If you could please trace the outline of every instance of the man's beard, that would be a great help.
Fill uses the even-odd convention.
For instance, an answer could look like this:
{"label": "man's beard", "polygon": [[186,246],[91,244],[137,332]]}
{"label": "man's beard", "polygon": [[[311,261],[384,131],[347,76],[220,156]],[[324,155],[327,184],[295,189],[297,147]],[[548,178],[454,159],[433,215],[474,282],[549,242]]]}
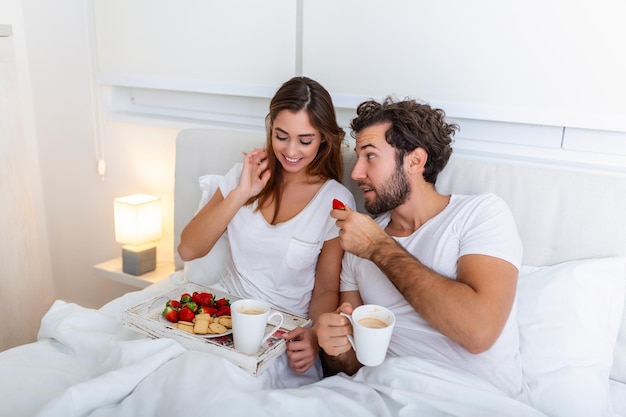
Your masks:
{"label": "man's beard", "polygon": [[408,198],[411,191],[409,182],[405,172],[398,166],[397,166],[390,178],[384,182],[382,186],[375,189],[376,197],[374,201],[370,202],[366,200],[365,205],[365,209],[371,214],[376,216],[393,209],[403,204]]}

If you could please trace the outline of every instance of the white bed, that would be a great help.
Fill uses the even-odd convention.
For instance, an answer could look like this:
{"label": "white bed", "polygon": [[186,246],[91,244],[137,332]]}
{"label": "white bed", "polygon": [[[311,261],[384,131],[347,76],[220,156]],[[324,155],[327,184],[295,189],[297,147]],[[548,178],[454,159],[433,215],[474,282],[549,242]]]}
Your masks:
{"label": "white bed", "polygon": [[[518,300],[521,347],[525,378],[531,390],[533,407],[507,397],[494,388],[459,370],[414,358],[391,358],[378,368],[365,368],[353,378],[337,376],[297,389],[266,389],[267,376],[253,379],[228,362],[206,353],[189,351],[170,339],[148,339],[120,325],[123,310],[168,290],[184,279],[210,285],[218,275],[223,247],[218,247],[204,259],[185,265],[177,258],[178,273],[166,280],[114,300],[99,310],[90,310],[58,300],[43,319],[38,341],[0,353],[0,415],[82,416],[165,415],[262,415],[455,416],[626,416],[626,321],[624,314],[626,271],[626,175],[538,167],[526,164],[455,156],[437,182],[441,192],[469,193],[494,192],[506,199],[513,211],[525,246],[524,265],[519,283]],[[177,139],[175,206],[175,237],[197,209],[202,195],[198,180],[204,174],[220,175],[241,158],[241,152],[263,144],[263,137],[245,131],[182,130]],[[345,153],[347,185],[354,154],[347,147]]]}

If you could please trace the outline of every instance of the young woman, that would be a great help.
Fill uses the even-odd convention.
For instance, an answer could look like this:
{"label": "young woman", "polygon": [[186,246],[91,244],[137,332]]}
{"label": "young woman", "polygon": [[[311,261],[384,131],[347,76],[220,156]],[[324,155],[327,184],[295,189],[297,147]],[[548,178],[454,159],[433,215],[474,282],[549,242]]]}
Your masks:
{"label": "young woman", "polygon": [[[183,260],[188,261],[206,255],[225,231],[230,247],[225,269],[218,287],[237,296],[264,299],[278,308],[308,316],[315,322],[320,314],[335,310],[338,304],[339,278],[343,253],[338,241],[338,230],[330,214],[334,197],[354,208],[354,199],[349,190],[340,183],[343,172],[341,146],[345,132],[338,126],[331,96],[318,82],[305,77],[295,77],[283,84],[272,99],[266,120],[267,136],[265,149],[255,149],[245,155],[243,163],[235,165],[223,178],[216,193],[183,230],[178,251]],[[319,349],[314,330],[298,328],[284,335],[288,342],[287,355],[290,367],[297,372],[313,374],[321,378],[321,368],[317,359]]]}

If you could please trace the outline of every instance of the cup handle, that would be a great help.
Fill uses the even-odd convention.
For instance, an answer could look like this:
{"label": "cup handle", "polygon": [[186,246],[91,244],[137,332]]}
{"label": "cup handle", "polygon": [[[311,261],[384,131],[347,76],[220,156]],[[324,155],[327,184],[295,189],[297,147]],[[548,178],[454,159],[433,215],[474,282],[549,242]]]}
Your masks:
{"label": "cup handle", "polygon": [[[356,349],[353,337],[351,334],[346,335],[354,351],[356,351]],[[339,314],[349,319],[350,322],[353,327],[354,327],[354,323],[351,316],[345,313],[341,312]]]}
{"label": "cup handle", "polygon": [[261,342],[261,344],[262,344],[282,326],[283,320],[283,316],[280,312],[276,311],[275,311],[268,316],[268,323],[270,322],[273,317],[280,317],[279,323],[275,325],[274,326],[264,337]]}

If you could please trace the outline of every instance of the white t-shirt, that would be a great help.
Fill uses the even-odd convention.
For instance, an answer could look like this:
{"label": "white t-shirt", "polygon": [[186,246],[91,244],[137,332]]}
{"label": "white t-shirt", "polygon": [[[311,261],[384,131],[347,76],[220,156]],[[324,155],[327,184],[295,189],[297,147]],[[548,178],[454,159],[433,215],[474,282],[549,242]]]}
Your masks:
{"label": "white t-shirt", "polygon": [[[415,356],[453,364],[484,378],[509,394],[524,399],[525,391],[523,384],[519,348],[519,337],[516,319],[516,302],[499,339],[490,349],[480,354],[473,354],[436,330],[417,313],[403,296],[374,263],[347,253],[344,257],[341,278],[341,291],[359,291],[364,304],[379,304],[389,308],[396,314],[396,323],[390,344],[388,354],[392,356]],[[426,266],[451,279],[456,279],[458,258],[467,254],[482,254],[504,259],[519,269],[522,256],[522,246],[512,214],[504,201],[492,194],[474,196],[452,195],[449,204],[443,211],[423,225],[410,236],[395,239]],[[388,212],[375,219],[384,228],[391,219]]]}
{"label": "white t-shirt", "polygon": [[[226,233],[230,249],[226,258],[225,270],[220,281],[221,286],[230,293],[243,297],[264,299],[275,307],[308,317],[310,301],[314,284],[317,261],[324,242],[338,236],[338,228],[330,214],[333,198],[337,198],[351,207],[355,207],[354,197],[346,187],[334,180],[327,180],[305,208],[293,218],[285,222],[274,225],[269,224],[259,210],[255,212],[258,203],[242,207],[228,225]],[[243,165],[238,163],[222,179],[219,186],[224,197],[237,186]]]}

